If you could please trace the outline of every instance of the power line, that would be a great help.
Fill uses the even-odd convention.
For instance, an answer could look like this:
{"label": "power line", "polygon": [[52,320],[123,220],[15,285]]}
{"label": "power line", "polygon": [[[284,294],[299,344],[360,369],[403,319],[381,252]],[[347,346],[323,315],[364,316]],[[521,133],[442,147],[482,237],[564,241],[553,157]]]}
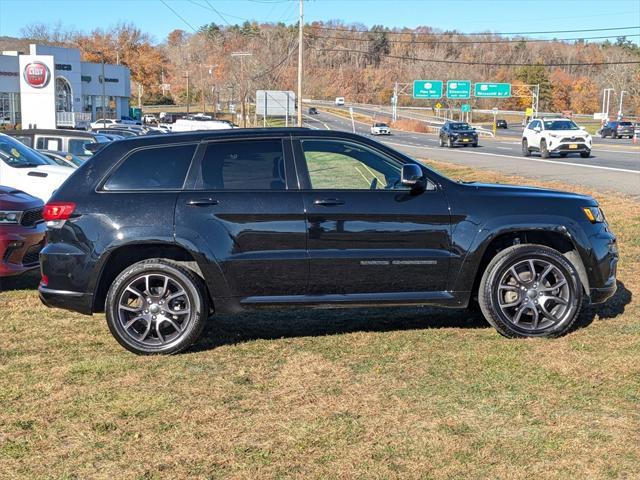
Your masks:
{"label": "power line", "polygon": [[187,25],[196,33],[197,33],[197,29],[196,29],[185,19],[176,11],[169,5],[164,1],[166,0],[160,0],[160,2],[164,5],[172,12],[182,21]]}
{"label": "power line", "polygon": [[[520,66],[566,67],[591,66],[619,65],[634,64],[640,64],[640,60],[636,61],[599,62],[571,63],[506,63],[484,62],[477,62],[454,60],[428,59],[416,57],[405,56],[386,54],[382,54],[386,58],[431,63],[468,65],[483,66],[492,66],[496,67],[507,66],[511,67]],[[371,52],[352,49],[328,49],[312,48],[319,52],[342,53],[355,53],[370,56],[376,55],[376,52]]]}
{"label": "power line", "polygon": [[210,3],[209,0],[204,0],[211,10],[215,12],[228,26],[231,26],[230,22]]}
{"label": "power line", "polygon": [[414,30],[397,31],[377,30],[357,30],[353,28],[331,27],[320,26],[311,24],[310,27],[316,29],[334,31],[342,31],[356,33],[379,33],[384,32],[390,35],[405,35],[428,36],[471,36],[492,35],[496,36],[517,35],[547,34],[566,33],[595,32],[621,30],[629,30],[633,29],[640,30],[640,26],[618,27],[591,29],[561,30],[547,31],[511,32],[487,32],[465,33],[450,32],[440,33],[435,33],[421,32]]}
{"label": "power line", "polygon": [[[602,39],[608,39],[613,37],[610,35],[608,36],[597,36],[553,39],[513,39],[491,40],[425,40],[401,40],[387,39],[388,43],[405,44],[490,44],[527,43],[550,42],[559,42]],[[349,37],[339,36],[335,37],[329,36],[322,36],[306,33],[305,36],[316,39],[341,40],[361,42],[369,42],[378,41],[378,38]],[[640,34],[633,34],[631,35],[625,35],[625,37],[640,37]],[[382,31],[374,31],[366,33],[385,33]],[[356,33],[365,33],[363,32],[353,32]]]}

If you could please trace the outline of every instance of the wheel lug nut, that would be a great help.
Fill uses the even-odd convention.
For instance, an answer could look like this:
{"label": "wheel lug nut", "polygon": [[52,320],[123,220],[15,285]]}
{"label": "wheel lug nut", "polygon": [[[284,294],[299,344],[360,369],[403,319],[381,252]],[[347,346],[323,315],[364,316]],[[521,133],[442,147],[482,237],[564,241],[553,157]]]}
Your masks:
{"label": "wheel lug nut", "polygon": [[153,320],[156,320],[156,316],[154,314],[152,317]]}

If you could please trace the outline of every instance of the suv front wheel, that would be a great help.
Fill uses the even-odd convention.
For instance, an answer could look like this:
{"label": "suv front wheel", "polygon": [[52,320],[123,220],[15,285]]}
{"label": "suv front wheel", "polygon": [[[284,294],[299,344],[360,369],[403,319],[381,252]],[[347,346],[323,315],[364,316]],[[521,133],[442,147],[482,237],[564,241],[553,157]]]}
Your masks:
{"label": "suv front wheel", "polygon": [[481,281],[478,296],[480,307],[486,319],[502,335],[508,337],[555,337],[563,335],[570,329],[578,317],[583,297],[583,289],[575,267],[560,252],[542,245],[526,244],[509,247],[497,254],[486,268]]}
{"label": "suv front wheel", "polygon": [[163,259],[150,259],[133,264],[118,275],[109,290],[106,301],[106,315],[109,329],[118,342],[128,350],[140,355],[177,353],[187,348],[197,340],[203,329],[208,313],[207,297],[202,280],[190,270]]}

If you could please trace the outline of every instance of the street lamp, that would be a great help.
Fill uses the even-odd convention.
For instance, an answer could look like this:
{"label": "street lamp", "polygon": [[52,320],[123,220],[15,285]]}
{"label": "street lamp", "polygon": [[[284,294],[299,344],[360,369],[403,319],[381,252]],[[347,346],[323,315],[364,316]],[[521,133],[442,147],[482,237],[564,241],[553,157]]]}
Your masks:
{"label": "street lamp", "polygon": [[246,128],[246,113],[245,109],[246,101],[246,89],[244,83],[244,57],[252,56],[252,53],[246,52],[234,52],[229,55],[232,57],[239,57],[241,62],[240,71],[241,80],[240,82],[242,99],[242,103],[241,108],[242,114],[243,128]]}
{"label": "street lamp", "polygon": [[611,93],[616,91],[612,88],[605,88],[603,91],[603,111],[602,109],[603,121],[604,119],[608,120],[609,113],[609,109]]}

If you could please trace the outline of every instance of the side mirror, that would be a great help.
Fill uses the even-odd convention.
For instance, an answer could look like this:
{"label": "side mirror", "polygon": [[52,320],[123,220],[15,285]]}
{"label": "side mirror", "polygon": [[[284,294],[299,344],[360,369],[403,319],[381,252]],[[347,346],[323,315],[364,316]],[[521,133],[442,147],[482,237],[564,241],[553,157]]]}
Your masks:
{"label": "side mirror", "polygon": [[584,126],[580,126],[579,128],[584,131],[585,129],[586,131],[586,127]]}
{"label": "side mirror", "polygon": [[401,177],[401,181],[402,185],[406,186],[411,187],[412,190],[422,188],[424,187],[423,175],[423,171],[418,165],[414,164],[406,164],[402,166]]}

